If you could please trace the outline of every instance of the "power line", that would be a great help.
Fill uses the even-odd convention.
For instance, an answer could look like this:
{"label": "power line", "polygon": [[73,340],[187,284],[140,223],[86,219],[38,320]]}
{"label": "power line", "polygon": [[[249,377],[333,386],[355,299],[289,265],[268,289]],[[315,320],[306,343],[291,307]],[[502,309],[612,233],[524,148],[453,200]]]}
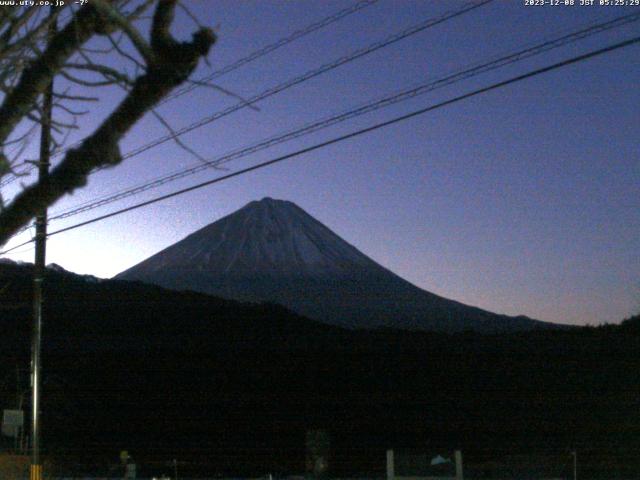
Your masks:
{"label": "power line", "polygon": [[[199,79],[198,82],[208,82],[227,74],[247,64],[303,37],[338,21],[353,13],[357,12],[376,3],[379,0],[363,0],[349,7],[335,13],[294,32],[286,37],[280,39],[273,43],[255,51],[250,54],[207,75]],[[179,89],[174,92],[161,101],[160,105],[172,100],[202,86],[198,84],[193,84]]]}
{"label": "power line", "polygon": [[244,108],[259,101],[263,100],[350,62],[365,56],[425,30],[493,2],[493,0],[477,0],[465,4],[459,9],[446,12],[440,16],[428,19],[391,36],[367,46],[319,67],[308,71],[301,75],[288,80],[251,97],[245,101],[240,102],[197,121],[170,134],[158,138],[127,153],[122,156],[123,160],[140,154],[148,150]]}
{"label": "power line", "polygon": [[[491,85],[412,112],[335,138],[296,151],[220,177],[213,179],[119,210],[51,232],[47,236],[52,236],[85,226],[100,221],[177,196],[263,168],[358,136],[404,121],[484,93],[573,64],[629,46],[640,42],[640,35],[628,40],[621,42],[534,70]],[[33,241],[30,240],[2,252],[0,254],[6,254]]]}
{"label": "power line", "polygon": [[[349,7],[343,9],[335,13],[295,31],[289,35],[279,39],[275,42],[257,50],[199,79],[196,83],[177,90],[162,100],[158,105],[166,103],[193,90],[202,86],[202,84],[223,76],[237,69],[303,37],[339,21],[352,14],[360,11],[378,2],[378,0],[362,0]],[[23,176],[31,172],[36,167],[30,166],[13,176],[0,182],[0,188],[1,188],[15,181],[18,177]],[[76,142],[75,144],[58,153],[53,155],[55,157],[79,145],[82,142]]]}
{"label": "power line", "polygon": [[[122,160],[128,159],[194,130],[233,113],[253,104],[268,98],[309,80],[395,43],[425,30],[471,11],[494,1],[495,0],[477,0],[464,4],[460,9],[450,10],[439,16],[427,19],[398,33],[389,36],[366,47],[354,51],[349,54],[314,69],[310,70],[299,76],[290,79],[253,96],[246,100],[237,103],[225,109],[218,111],[174,132],[155,139],[122,155]],[[94,172],[100,171],[108,167],[98,167]],[[59,155],[63,153],[69,149],[56,154]]]}
{"label": "power line", "polygon": [[[247,101],[241,102],[203,119],[169,135],[164,136],[123,155],[122,159],[128,159],[147,150],[195,129],[203,126],[260,100],[264,99],[301,83],[356,59],[378,50],[431,27],[457,17],[492,2],[494,0],[477,0],[465,4],[457,10],[450,10],[437,17],[431,18],[361,49],[357,50],[330,63],[323,65],[300,76],[271,88],[255,96]],[[94,170],[99,171],[106,167]]]}
{"label": "power line", "polygon": [[632,22],[640,20],[640,12],[622,16],[609,21],[590,25],[577,31],[517,51],[488,62],[482,63],[446,76],[368,103],[282,134],[277,135],[240,149],[235,150],[213,160],[157,178],[148,182],[77,205],[52,216],[49,220],[56,220],[66,218],[130,197],[148,190],[246,156],[269,147],[303,136],[356,117],[400,102],[498,68],[526,59],[604,31],[610,30]]}
{"label": "power line", "polygon": [[417,87],[394,94],[345,112],[304,126],[295,130],[275,136],[252,145],[229,153],[214,160],[167,175],[158,178],[134,187],[104,196],[96,200],[91,200],[66,210],[51,219],[66,218],[74,214],[83,212],[170,182],[247,155],[268,147],[303,135],[337,123],[436,89],[487,71],[519,61],[600,32],[640,19],[640,13],[620,17],[608,22],[601,23],[543,43],[496,59],[490,62],[480,64],[457,73],[448,75],[441,79],[423,84]]}
{"label": "power line", "polygon": [[11,174],[12,176],[0,182],[0,189],[12,183],[17,180],[17,179],[29,174],[32,171],[36,168],[32,165],[27,167],[23,170],[14,174]]}
{"label": "power line", "polygon": [[[16,254],[21,254],[31,252],[35,250],[35,245],[30,245],[29,247],[19,251],[13,253]],[[3,254],[8,252],[12,250],[9,250],[5,252],[0,252],[0,254]],[[26,244],[26,243],[22,245],[21,246],[27,245]],[[32,241],[28,242],[31,243],[31,242]]]}

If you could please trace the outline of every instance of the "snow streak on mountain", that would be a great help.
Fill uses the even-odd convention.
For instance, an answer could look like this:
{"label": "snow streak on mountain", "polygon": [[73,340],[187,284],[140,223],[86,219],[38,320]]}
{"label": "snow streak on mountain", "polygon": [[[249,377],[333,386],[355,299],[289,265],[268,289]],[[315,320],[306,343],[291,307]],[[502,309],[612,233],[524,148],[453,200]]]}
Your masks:
{"label": "snow streak on mountain", "polygon": [[420,289],[381,266],[349,244],[292,202],[265,198],[260,201],[254,201],[237,211],[205,227],[117,276],[124,280],[137,280],[175,289],[189,289],[240,300],[280,303],[303,315],[328,323],[353,328],[376,328],[380,327],[450,331],[469,329],[492,332],[530,329],[550,325],[523,317],[510,317],[495,314],[449,300]]}
{"label": "snow streak on mountain", "polygon": [[222,274],[232,273],[246,275],[322,275],[345,274],[355,268],[379,268],[377,264],[340,238],[293,203],[266,198],[261,201],[252,202],[236,212],[198,231],[130,270],[143,274],[150,274],[168,268],[176,268]]}

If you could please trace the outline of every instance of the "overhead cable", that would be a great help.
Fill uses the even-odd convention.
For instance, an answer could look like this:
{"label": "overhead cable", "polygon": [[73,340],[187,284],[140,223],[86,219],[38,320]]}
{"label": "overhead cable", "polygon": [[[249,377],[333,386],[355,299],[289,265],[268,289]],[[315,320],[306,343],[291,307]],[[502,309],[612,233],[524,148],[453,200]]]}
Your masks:
{"label": "overhead cable", "polygon": [[[314,151],[386,127],[427,113],[478,95],[555,70],[632,45],[640,43],[640,36],[639,36],[603,48],[540,68],[450,99],[374,125],[301,149],[226,175],[219,177],[125,208],[103,215],[51,232],[47,236],[52,236],[82,227],[180,195],[217,183]],[[1,252],[0,255],[8,253],[33,241],[33,239]]]}
{"label": "overhead cable", "polygon": [[[159,105],[163,104],[202,86],[206,83],[225,75],[235,70],[303,37],[328,26],[352,14],[362,10],[378,2],[378,0],[361,0],[352,5],[322,19],[306,26],[294,32],[227,65],[199,79],[195,83],[176,90],[161,101]],[[1,188],[13,182],[19,177],[29,174],[35,167],[28,166],[27,168],[6,179],[0,181],[0,188]],[[78,146],[80,142],[77,143],[65,149],[65,151]],[[59,152],[53,156],[58,156],[63,152]]]}
{"label": "overhead cable", "polygon": [[640,20],[640,12],[593,25],[576,31],[509,54],[495,59],[445,76],[376,100],[360,106],[269,138],[243,148],[237,149],[207,162],[163,176],[130,188],[79,204],[51,216],[49,220],[57,220],[70,217],[123,199],[220,165],[270,147],[320,130],[342,122],[432,91],[492,70],[538,55],[598,33]]}
{"label": "overhead cable", "polygon": [[[165,143],[194,130],[282,92],[360,58],[370,54],[404,39],[490,3],[495,0],[476,0],[464,4],[456,10],[450,10],[436,17],[430,18],[397,33],[320,66],[256,94],[229,107],[202,118],[169,134],[157,138],[122,155],[123,160],[136,156],[157,146]],[[95,170],[99,171],[108,167],[102,167]],[[64,153],[68,149],[58,154]]]}
{"label": "overhead cable", "polygon": [[163,104],[202,86],[202,84],[214,80],[274,51],[311,33],[321,29],[338,21],[353,13],[357,12],[376,3],[379,0],[364,0],[358,2],[353,5],[311,24],[280,39],[275,42],[253,52],[248,55],[233,62],[201,78],[195,83],[178,89],[162,100],[159,104]]}
{"label": "overhead cable", "polygon": [[431,18],[363,48],[356,50],[351,53],[270,88],[243,101],[237,103],[223,110],[216,112],[171,133],[158,138],[124,154],[122,158],[127,159],[140,154],[159,145],[167,142],[230,114],[289,89],[297,85],[335,69],[343,65],[365,56],[432,27],[462,15],[494,1],[495,0],[477,0],[465,4],[456,10],[448,11],[437,17]]}

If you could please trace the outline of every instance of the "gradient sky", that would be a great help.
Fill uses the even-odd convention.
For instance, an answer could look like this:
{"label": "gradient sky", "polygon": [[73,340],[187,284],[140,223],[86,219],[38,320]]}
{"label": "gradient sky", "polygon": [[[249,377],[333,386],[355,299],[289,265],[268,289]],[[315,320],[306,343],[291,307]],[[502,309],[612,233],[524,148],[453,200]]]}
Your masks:
{"label": "gradient sky", "polygon": [[[108,278],[253,200],[266,196],[291,200],[375,260],[420,287],[443,296],[499,313],[527,315],[541,320],[575,324],[617,322],[640,310],[640,47],[633,46],[479,96],[433,112],[241,177],[49,239],[48,259],[72,271]],[[497,0],[491,4],[423,32],[257,104],[261,111],[245,109],[184,136],[182,140],[205,157],[213,157],[359,104],[564,33],[590,23],[637,11],[640,7],[558,6],[525,6],[523,0]],[[381,0],[375,4],[217,80],[217,84],[245,98],[461,4],[457,1]],[[211,66],[201,65],[196,78],[354,3],[346,1],[185,1],[200,22],[216,27],[220,40],[209,57]],[[228,164],[232,171],[443,100],[541,66],[637,35],[638,22],[433,92]],[[54,212],[199,162],[174,144],[165,144],[133,158],[117,168],[95,174],[88,187],[51,208]],[[177,129],[238,101],[215,90],[202,87],[159,108]],[[221,174],[207,171],[121,202],[52,224],[51,231]],[[124,153],[167,132],[152,117],[144,119],[121,145]],[[96,115],[86,116],[76,138],[88,132],[120,96],[107,89]],[[184,38],[197,27],[179,11],[175,32]],[[32,262],[33,249],[25,248],[8,257]],[[9,242],[8,247],[29,238],[27,233]]]}

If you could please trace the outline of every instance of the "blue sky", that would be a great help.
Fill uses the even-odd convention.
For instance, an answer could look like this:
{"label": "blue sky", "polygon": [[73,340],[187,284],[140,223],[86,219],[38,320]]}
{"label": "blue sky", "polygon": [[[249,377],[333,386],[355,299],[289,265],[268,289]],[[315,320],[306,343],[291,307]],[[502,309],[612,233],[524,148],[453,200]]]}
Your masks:
{"label": "blue sky", "polygon": [[[255,199],[267,196],[291,200],[375,260],[420,287],[443,296],[500,313],[523,314],[543,320],[576,324],[615,322],[640,310],[640,134],[640,47],[633,46],[484,94],[442,109],[241,177],[51,238],[47,259],[75,272],[110,277]],[[562,6],[529,7],[519,0],[499,0],[366,56],[256,104],[260,111],[244,109],[181,137],[190,147],[209,158],[428,80],[603,20],[638,11],[639,7]],[[216,80],[216,84],[245,98],[464,3],[456,1],[382,0],[364,9]],[[200,65],[196,79],[354,3],[345,1],[191,1],[185,2],[201,23],[214,26],[220,37],[209,58],[211,66]],[[520,73],[632,37],[638,32],[638,22],[470,79],[227,164],[232,171],[450,98]],[[96,173],[87,187],[50,209],[55,212],[199,162],[175,144],[167,143],[130,159],[115,169]],[[200,88],[158,109],[178,129],[238,101],[213,89]],[[209,170],[109,206],[51,224],[51,231],[224,173]],[[149,116],[121,144],[125,153],[167,132]],[[81,138],[119,98],[119,93],[106,90],[100,109],[86,119],[74,138]],[[184,38],[197,27],[179,11],[175,32]],[[9,257],[32,262],[32,249]]]}

